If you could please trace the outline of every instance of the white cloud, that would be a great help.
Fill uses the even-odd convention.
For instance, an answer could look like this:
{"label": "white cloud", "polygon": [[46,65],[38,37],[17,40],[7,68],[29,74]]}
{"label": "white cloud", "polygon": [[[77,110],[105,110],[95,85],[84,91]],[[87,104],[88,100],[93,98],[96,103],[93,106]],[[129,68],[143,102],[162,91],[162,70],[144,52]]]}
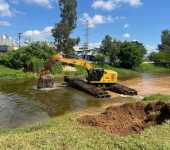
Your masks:
{"label": "white cloud", "polygon": [[128,23],[124,25],[124,28],[129,28],[130,26]]}
{"label": "white cloud", "polygon": [[13,8],[12,10],[13,14],[13,16],[18,15],[22,15],[22,16],[26,15],[26,12],[19,11]]}
{"label": "white cloud", "polygon": [[45,7],[50,8],[52,8],[52,4],[53,0],[24,0],[29,4],[34,4]]}
{"label": "white cloud", "polygon": [[48,38],[52,35],[51,30],[53,27],[52,26],[48,26],[46,27],[42,30],[41,31],[39,30],[31,30],[27,31],[24,33],[22,34],[27,38],[31,38],[32,41],[48,41]]}
{"label": "white cloud", "polygon": [[11,26],[11,24],[9,22],[5,21],[0,21],[0,26]]}
{"label": "white cloud", "polygon": [[128,33],[126,33],[122,36],[125,38],[130,38],[130,34]]}
{"label": "white cloud", "polygon": [[10,5],[4,0],[0,0],[0,15],[6,17],[11,17],[12,15],[12,13],[10,9]]}
{"label": "white cloud", "polygon": [[92,7],[96,9],[101,8],[105,10],[112,10],[116,8],[117,7],[117,3],[113,3],[115,2],[112,0],[105,1],[103,0],[95,0],[92,5]]}
{"label": "white cloud", "polygon": [[84,24],[86,24],[87,19],[89,22],[89,27],[94,27],[99,24],[112,23],[113,23],[117,20],[125,18],[123,16],[121,17],[117,17],[113,18],[112,16],[107,16],[99,15],[97,14],[92,17],[87,14],[89,13],[84,13],[82,18],[80,18],[80,21]]}
{"label": "white cloud", "polygon": [[94,0],[93,5],[92,3],[92,7],[95,9],[99,9],[108,10],[108,11],[113,10],[117,8],[122,6],[123,5],[127,4],[133,7],[137,7],[141,5],[142,4],[141,0]]}
{"label": "white cloud", "polygon": [[157,45],[152,45],[148,44],[145,46],[148,51],[148,55],[149,54],[152,52],[157,50]]}

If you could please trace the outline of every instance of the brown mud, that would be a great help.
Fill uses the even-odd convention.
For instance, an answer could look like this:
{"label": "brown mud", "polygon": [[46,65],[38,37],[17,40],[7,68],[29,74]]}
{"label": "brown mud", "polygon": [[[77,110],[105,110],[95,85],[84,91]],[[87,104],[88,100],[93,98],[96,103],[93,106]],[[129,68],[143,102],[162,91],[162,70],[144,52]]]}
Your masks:
{"label": "brown mud", "polygon": [[111,106],[107,108],[104,112],[98,115],[87,115],[77,119],[78,122],[84,125],[87,125],[95,127],[99,127],[103,129],[107,132],[121,136],[126,136],[132,133],[139,133],[145,129],[152,126],[157,125],[163,124],[166,120],[170,119],[170,103],[168,104],[159,101],[155,103],[151,103],[147,105],[141,102],[131,103],[124,104],[120,106]]}

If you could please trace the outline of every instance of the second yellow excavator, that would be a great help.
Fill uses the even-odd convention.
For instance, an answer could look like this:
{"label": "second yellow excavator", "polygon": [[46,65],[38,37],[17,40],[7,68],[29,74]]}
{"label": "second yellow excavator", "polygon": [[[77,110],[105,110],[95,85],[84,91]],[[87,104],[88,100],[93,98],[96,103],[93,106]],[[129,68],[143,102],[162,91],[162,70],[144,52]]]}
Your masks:
{"label": "second yellow excavator", "polygon": [[91,63],[83,59],[71,58],[64,58],[61,52],[52,56],[47,63],[42,71],[37,74],[37,75],[40,79],[57,61],[59,61],[65,64],[72,65],[77,65],[84,66],[86,69],[88,74],[85,81],[79,78],[65,76],[64,79],[69,85],[80,90],[84,91],[97,97],[103,98],[106,97],[110,97],[110,96],[106,90],[109,90],[120,94],[133,95],[137,95],[137,91],[133,89],[123,86],[117,83],[117,72],[111,70],[107,70],[102,68],[93,68]]}

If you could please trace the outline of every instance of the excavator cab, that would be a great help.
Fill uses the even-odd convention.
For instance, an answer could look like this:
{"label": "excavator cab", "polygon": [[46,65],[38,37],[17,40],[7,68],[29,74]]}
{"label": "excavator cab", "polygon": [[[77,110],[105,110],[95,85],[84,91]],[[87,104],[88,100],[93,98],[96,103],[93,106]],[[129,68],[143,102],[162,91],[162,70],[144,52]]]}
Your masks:
{"label": "excavator cab", "polygon": [[103,76],[104,72],[104,69],[102,68],[92,68],[89,72],[88,70],[88,75],[86,79],[88,79],[86,80],[90,82],[91,81],[100,81]]}
{"label": "excavator cab", "polygon": [[88,74],[88,75],[86,79],[87,81],[93,84],[108,84],[106,85],[112,84],[117,82],[117,72],[110,70],[106,70],[102,68],[91,68],[88,72],[87,70]]}

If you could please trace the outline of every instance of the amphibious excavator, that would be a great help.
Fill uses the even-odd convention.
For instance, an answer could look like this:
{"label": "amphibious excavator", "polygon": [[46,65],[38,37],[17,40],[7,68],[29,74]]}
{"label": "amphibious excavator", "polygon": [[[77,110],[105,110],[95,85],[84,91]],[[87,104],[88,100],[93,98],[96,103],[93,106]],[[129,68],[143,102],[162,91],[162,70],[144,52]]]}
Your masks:
{"label": "amphibious excavator", "polygon": [[111,97],[111,95],[106,91],[112,91],[120,94],[129,95],[137,95],[137,91],[135,89],[129,88],[125,86],[121,85],[117,83],[117,79],[118,75],[117,72],[111,70],[107,70],[102,68],[93,68],[92,64],[87,61],[83,59],[77,58],[67,58],[63,56],[61,52],[52,56],[44,67],[44,69],[36,75],[40,78],[38,79],[41,79],[43,75],[47,73],[54,64],[58,61],[59,61],[65,64],[72,65],[79,65],[85,67],[87,71],[87,75],[86,80],[76,77],[64,76],[64,80],[68,85],[72,87],[90,94],[96,97],[101,98]]}

